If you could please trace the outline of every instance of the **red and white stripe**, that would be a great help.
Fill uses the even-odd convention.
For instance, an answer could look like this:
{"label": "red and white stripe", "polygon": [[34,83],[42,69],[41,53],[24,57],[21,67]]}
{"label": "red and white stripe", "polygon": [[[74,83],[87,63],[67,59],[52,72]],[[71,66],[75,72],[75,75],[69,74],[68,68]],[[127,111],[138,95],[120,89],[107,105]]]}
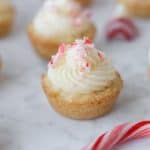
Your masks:
{"label": "red and white stripe", "polygon": [[115,146],[122,143],[126,142],[130,140],[138,139],[139,138],[150,137],[150,120],[146,121],[142,121],[135,124],[130,123],[126,123],[118,126],[113,129],[109,132],[102,134],[95,140],[89,145],[86,147],[82,149],[84,150],[111,150]]}
{"label": "red and white stripe", "polygon": [[132,21],[130,19],[122,17],[118,17],[120,18],[116,18],[110,21],[106,27],[106,35],[107,39],[111,40],[114,39],[118,38],[119,39],[132,40],[138,35],[138,31],[136,27]]}

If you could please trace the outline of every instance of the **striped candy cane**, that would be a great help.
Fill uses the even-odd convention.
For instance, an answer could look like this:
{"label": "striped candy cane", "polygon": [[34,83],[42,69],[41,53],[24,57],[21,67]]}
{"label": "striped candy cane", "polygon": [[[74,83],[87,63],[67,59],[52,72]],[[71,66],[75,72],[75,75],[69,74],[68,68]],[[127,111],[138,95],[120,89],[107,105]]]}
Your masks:
{"label": "striped candy cane", "polygon": [[123,143],[127,141],[137,139],[139,138],[150,137],[150,120],[148,121],[142,121],[135,124],[127,123],[120,125],[116,127],[109,132],[107,132],[99,136],[96,140],[82,150],[111,150],[115,146],[119,144]]}

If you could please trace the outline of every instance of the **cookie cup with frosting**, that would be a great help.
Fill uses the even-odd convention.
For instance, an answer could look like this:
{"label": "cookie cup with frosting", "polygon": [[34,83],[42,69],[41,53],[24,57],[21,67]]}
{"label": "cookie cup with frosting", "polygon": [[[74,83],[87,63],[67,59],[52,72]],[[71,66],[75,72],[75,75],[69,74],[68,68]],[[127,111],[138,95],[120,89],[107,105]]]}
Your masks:
{"label": "cookie cup with frosting", "polygon": [[148,0],[117,0],[119,5],[119,7],[121,7],[123,11],[125,11],[128,15],[140,17],[146,18],[150,18],[150,1]]}
{"label": "cookie cup with frosting", "polygon": [[41,9],[38,14],[28,28],[28,34],[33,46],[39,55],[43,57],[44,58],[50,58],[50,56],[56,53],[58,48],[61,43],[69,43],[73,42],[76,38],[83,38],[84,36],[88,36],[92,40],[95,36],[96,30],[95,26],[91,21],[89,18],[90,16],[89,12],[84,10],[79,4],[73,1],[63,0],[59,0],[53,1],[47,0],[49,1],[46,1]]}
{"label": "cookie cup with frosting", "polygon": [[11,30],[15,14],[15,9],[11,3],[10,1],[6,0],[1,0],[0,3],[0,35],[1,37],[7,35]]}
{"label": "cookie cup with frosting", "polygon": [[76,40],[73,44],[69,45],[64,45],[64,44],[60,46],[57,55],[53,56],[49,64],[48,73],[42,76],[42,86],[45,93],[50,103],[54,108],[58,112],[63,115],[75,119],[92,119],[103,115],[111,110],[123,86],[123,82],[119,74],[105,57],[103,53],[95,48],[92,42],[87,39],[82,40]]}

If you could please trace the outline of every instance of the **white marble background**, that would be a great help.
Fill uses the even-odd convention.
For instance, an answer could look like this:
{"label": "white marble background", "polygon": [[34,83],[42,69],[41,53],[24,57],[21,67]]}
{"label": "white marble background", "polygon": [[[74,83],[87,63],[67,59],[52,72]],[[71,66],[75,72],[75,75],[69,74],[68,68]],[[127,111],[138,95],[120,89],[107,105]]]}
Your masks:
{"label": "white marble background", "polygon": [[[111,113],[99,119],[87,121],[78,121],[65,118],[54,112],[53,110],[49,105],[40,85],[40,77],[42,73],[46,71],[47,62],[44,61],[37,57],[32,48],[26,34],[26,28],[29,23],[41,4],[42,0],[14,0],[17,10],[17,17],[14,29],[10,36],[0,40],[0,53],[3,57],[4,65],[3,71],[0,78],[0,150],[76,150],[80,149],[98,135],[98,134],[110,129],[116,125],[128,121],[137,121],[145,119],[150,119],[150,82],[147,77],[147,70],[148,62],[147,57],[148,49],[150,49],[150,21],[140,20],[135,20],[141,32],[141,36],[133,42],[120,42],[122,41],[107,42],[104,38],[102,30],[104,25],[111,15],[112,14],[114,5],[113,0],[96,0],[92,7],[95,22],[99,31],[97,35],[96,42],[97,47],[105,51],[108,56],[112,58],[113,63],[120,72],[125,82],[125,86],[115,107]],[[145,140],[140,140],[126,144],[117,149],[130,150],[134,150],[149,149],[150,141],[149,139]]]}

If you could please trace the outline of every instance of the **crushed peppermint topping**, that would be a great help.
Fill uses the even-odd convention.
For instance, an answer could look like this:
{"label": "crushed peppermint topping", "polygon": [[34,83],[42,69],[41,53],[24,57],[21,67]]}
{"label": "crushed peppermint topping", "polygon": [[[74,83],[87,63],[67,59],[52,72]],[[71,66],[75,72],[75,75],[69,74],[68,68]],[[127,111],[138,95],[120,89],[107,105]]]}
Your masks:
{"label": "crushed peppermint topping", "polygon": [[105,58],[105,54],[103,52],[99,51],[98,54],[98,55],[100,59],[104,59]]}
{"label": "crushed peppermint topping", "polygon": [[64,53],[66,48],[65,44],[61,44],[59,47],[58,52],[60,53]]}
{"label": "crushed peppermint topping", "polygon": [[87,62],[86,65],[87,69],[89,66],[89,64]]}
{"label": "crushed peppermint topping", "polygon": [[83,46],[84,45],[88,45],[88,46],[92,45],[93,47],[93,44],[91,40],[89,38],[85,37],[84,36],[83,40],[76,40],[75,43],[77,45]]}
{"label": "crushed peppermint topping", "polygon": [[90,20],[91,16],[92,16],[90,12],[86,10],[82,10],[81,8],[80,12],[78,9],[78,12],[74,13],[76,12],[72,13],[70,13],[71,19],[72,24],[76,26],[74,27],[78,27],[76,28],[80,27],[81,27],[81,26],[84,22],[84,18],[87,18],[85,19]]}
{"label": "crushed peppermint topping", "polygon": [[81,68],[81,72],[89,71],[91,68],[91,64],[89,63],[87,57],[88,59],[88,50],[90,50],[95,49],[97,52],[97,54],[100,59],[100,60],[104,60],[105,58],[105,56],[103,52],[99,51],[98,50],[94,48],[94,45],[92,41],[86,37],[84,37],[83,40],[76,40],[71,44],[62,44],[59,46],[57,54],[53,56],[52,57],[50,61],[48,66],[54,68],[59,62],[63,57],[65,57],[66,52],[71,49],[75,50],[77,52],[75,56],[74,55],[75,59],[74,60],[76,61]]}
{"label": "crushed peppermint topping", "polygon": [[53,64],[53,60],[51,58],[50,63],[51,64]]}
{"label": "crushed peppermint topping", "polygon": [[80,71],[81,73],[90,71],[91,69],[91,68],[88,63],[87,63],[83,61],[80,66],[81,66],[81,70]]}
{"label": "crushed peppermint topping", "polygon": [[48,67],[52,67],[53,65],[53,60],[52,57],[48,64]]}
{"label": "crushed peppermint topping", "polygon": [[85,44],[92,44],[92,41],[87,38],[85,38]]}

